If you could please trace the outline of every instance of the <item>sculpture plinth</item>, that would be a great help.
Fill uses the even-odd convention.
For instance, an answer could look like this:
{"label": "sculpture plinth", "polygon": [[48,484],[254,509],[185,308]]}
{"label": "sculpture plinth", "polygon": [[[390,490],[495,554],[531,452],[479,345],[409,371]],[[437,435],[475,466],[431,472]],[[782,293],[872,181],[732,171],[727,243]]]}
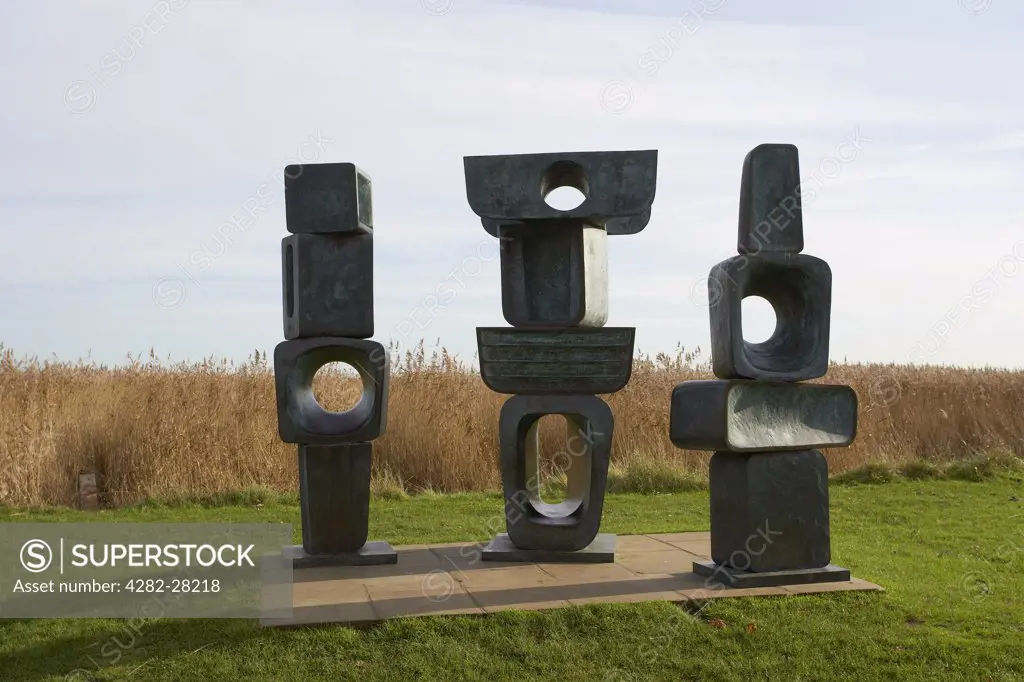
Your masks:
{"label": "sculpture plinth", "polygon": [[[608,235],[637,233],[649,222],[656,184],[657,151],[632,151],[468,157],[464,159],[468,202],[490,235],[499,237],[503,315],[513,328],[477,328],[481,378],[494,391],[512,394],[501,410],[499,425],[500,458],[507,533],[498,534],[482,553],[483,561],[614,562],[614,535],[599,534],[610,458],[614,420],[610,408],[597,395],[620,391],[630,378],[635,330],[631,328],[604,328],[608,315]],[[567,489],[563,501],[549,504],[541,498],[540,418],[555,413],[566,418]],[[573,186],[586,197],[576,209],[562,210],[549,206],[544,199],[554,188]]]}
{"label": "sculpture plinth", "polygon": [[[849,570],[831,565],[827,461],[818,449],[849,446],[856,438],[857,396],[848,386],[795,383],[824,376],[827,372],[832,272],[825,261],[799,253],[804,247],[798,152],[794,145],[768,144],[753,148],[744,161],[741,186],[738,246],[739,255],[716,265],[709,276],[712,367],[719,381],[694,381],[679,383],[671,397],[670,438],[678,448],[715,451],[710,463],[711,533],[712,562],[694,562],[693,571],[731,586],[765,586],[850,580]],[[772,305],[778,320],[773,336],[761,343],[747,343],[742,336],[742,299],[760,295]]]}
{"label": "sculpture plinth", "polygon": [[[303,545],[284,550],[295,568],[332,565],[396,564],[398,555],[387,542],[367,542],[369,513],[372,441],[385,432],[390,358],[382,345],[368,338],[374,334],[373,284],[373,228],[370,178],[351,163],[289,165],[285,170],[286,227],[292,234],[282,240],[284,341],[275,348],[274,361],[279,435],[284,442],[297,444]],[[346,412],[328,412],[315,400],[311,384],[318,369],[331,362],[346,363],[356,370],[364,386],[359,404]]]}

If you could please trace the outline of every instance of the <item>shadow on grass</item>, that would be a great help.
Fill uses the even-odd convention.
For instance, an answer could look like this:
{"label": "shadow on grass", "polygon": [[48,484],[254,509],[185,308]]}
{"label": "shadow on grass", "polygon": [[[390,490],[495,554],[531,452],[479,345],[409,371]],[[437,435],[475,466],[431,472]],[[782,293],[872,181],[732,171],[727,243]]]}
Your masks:
{"label": "shadow on grass", "polygon": [[215,647],[229,650],[243,645],[249,647],[274,637],[275,633],[260,627],[255,620],[166,619],[101,620],[97,619],[73,620],[48,620],[44,629],[34,627],[34,641],[21,643],[19,633],[28,624],[37,621],[5,621],[0,624],[0,636],[6,643],[5,648],[17,647],[3,655],[3,678],[11,680],[44,679],[48,677],[71,680],[109,680],[113,674],[111,667],[121,666],[136,673],[149,666],[159,666],[161,661],[188,655]]}

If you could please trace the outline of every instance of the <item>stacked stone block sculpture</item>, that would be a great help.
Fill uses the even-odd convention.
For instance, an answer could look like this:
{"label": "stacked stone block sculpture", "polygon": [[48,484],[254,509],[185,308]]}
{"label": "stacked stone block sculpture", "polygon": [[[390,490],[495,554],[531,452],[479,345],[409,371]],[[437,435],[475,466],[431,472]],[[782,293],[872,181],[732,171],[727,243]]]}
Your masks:
{"label": "stacked stone block sculpture", "polygon": [[[501,410],[499,426],[500,456],[507,533],[498,534],[484,550],[481,558],[492,561],[614,562],[614,535],[599,534],[614,425],[611,409],[597,396],[621,390],[630,379],[635,330],[631,328],[604,328],[608,315],[607,236],[638,233],[649,221],[656,188],[657,151],[630,151],[464,157],[468,202],[488,233],[499,239],[503,315],[512,328],[477,328],[481,376],[486,385],[496,392],[512,394]],[[566,417],[567,492],[563,503],[547,503],[541,498],[539,420],[550,413]],[[544,199],[554,188],[573,186],[586,197],[575,209],[561,210],[549,206]]]}
{"label": "stacked stone block sculpture", "polygon": [[[718,380],[682,382],[674,389],[671,401],[670,438],[678,448],[715,451],[710,462],[711,562],[694,562],[693,571],[730,586],[763,586],[849,580],[849,570],[831,565],[827,461],[818,449],[849,446],[856,438],[857,396],[849,386],[798,383],[824,376],[827,372],[831,295],[831,270],[825,261],[801,253],[804,245],[798,150],[789,144],[763,144],[753,149],[744,160],[740,198],[738,255],[711,268],[709,284],[712,366]],[[778,319],[773,335],[763,343],[748,343],[743,339],[742,299],[760,295],[772,305]]]}
{"label": "stacked stone block sculpture", "polygon": [[[373,280],[373,230],[371,184],[369,177],[351,163],[289,165],[284,171],[287,231],[292,233],[282,241],[284,341],[275,348],[274,360],[279,436],[284,442],[297,444],[303,545],[285,549],[294,566],[388,564],[397,562],[397,554],[387,542],[367,542],[369,512],[372,441],[385,431],[389,374],[389,355],[381,344],[368,339],[374,334]],[[364,386],[359,404],[347,412],[327,412],[315,399],[311,386],[317,370],[331,362],[347,363],[357,371]]]}

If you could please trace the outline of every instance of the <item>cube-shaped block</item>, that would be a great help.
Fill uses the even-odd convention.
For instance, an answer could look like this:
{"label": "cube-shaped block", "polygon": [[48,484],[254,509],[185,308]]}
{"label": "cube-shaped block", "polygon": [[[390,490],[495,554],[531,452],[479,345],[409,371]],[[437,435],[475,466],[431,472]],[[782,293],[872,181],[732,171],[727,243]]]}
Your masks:
{"label": "cube-shaped block", "polygon": [[[649,208],[640,215],[620,218],[610,218],[604,221],[605,232],[609,235],[624,235],[635,234],[643,230],[649,222],[651,217],[651,209]],[[487,233],[496,238],[500,238],[502,230],[521,226],[524,223],[511,220],[501,220],[482,218],[481,222]]]}
{"label": "cube-shaped block", "polygon": [[[597,396],[552,395],[548,396],[514,396],[504,403],[500,414],[499,437],[502,480],[505,502],[506,526],[509,538],[516,547],[526,550],[579,551],[590,545],[598,534],[602,513],[612,441],[613,419],[610,408]],[[540,498],[537,428],[539,418],[551,414],[564,414],[568,426],[565,449],[554,458],[567,460],[568,488],[565,501],[559,504],[546,504]]]}
{"label": "cube-shaped block", "polygon": [[856,434],[858,401],[856,392],[850,386],[729,380],[717,381],[686,381],[676,386],[671,397],[670,438],[677,447],[698,450],[722,451],[735,453],[798,450],[845,447],[853,443]]}
{"label": "cube-shaped block", "polygon": [[300,496],[303,548],[308,555],[331,555],[357,552],[367,542],[369,514],[372,442],[329,445],[298,445]]}
{"label": "cube-shaped block", "polygon": [[534,328],[602,327],[608,318],[608,273],[607,234],[602,228],[569,223],[547,227],[518,226],[502,229],[500,247],[502,306],[505,319],[515,327]]}
{"label": "cube-shaped block", "polygon": [[[383,346],[375,341],[336,337],[284,341],[275,348],[274,361],[279,434],[282,441],[289,443],[325,445],[369,441],[384,433],[386,425],[389,373],[389,356]],[[311,387],[314,376],[322,366],[332,362],[347,363],[359,373],[363,386],[362,397],[356,406],[345,412],[329,412],[317,403]]]}
{"label": "cube-shaped block", "polygon": [[477,337],[481,377],[487,387],[496,392],[510,394],[609,394],[622,389],[629,381],[631,374],[635,333],[635,328],[583,328],[543,331],[509,328],[477,328]]}
{"label": "cube-shaped block", "polygon": [[711,457],[709,474],[710,496],[711,553],[714,562],[741,571],[761,572],[821,568],[830,564],[829,498],[827,461],[819,451],[807,450],[796,452],[761,454],[716,453]]}
{"label": "cube-shaped block", "polygon": [[[610,218],[637,218],[650,210],[655,196],[657,169],[657,150],[635,151],[553,153],[464,157],[467,198],[472,209],[479,217],[499,221],[562,219],[584,220],[603,227]],[[558,187],[574,187],[587,198],[577,207],[569,210],[556,209],[545,203],[545,196]],[[631,222],[630,227],[638,231],[643,225]]]}
{"label": "cube-shaped block", "polygon": [[[737,256],[715,265],[709,276],[710,304],[709,308],[713,372],[717,377],[783,381],[799,381],[822,377],[827,371],[828,361],[832,271],[824,260],[803,254],[763,254],[758,256]],[[760,343],[748,343],[743,339],[742,300],[749,296],[761,296],[772,305],[777,317],[776,329],[770,338]]]}
{"label": "cube-shaped block", "polygon": [[287,230],[291,233],[344,233],[371,234],[373,230],[372,201],[372,186],[369,176],[351,163],[322,163],[312,164],[288,165],[284,171],[285,202]]}
{"label": "cube-shaped block", "polygon": [[284,337],[288,339],[335,336],[364,339],[374,335],[373,277],[373,235],[311,234],[292,234],[282,240],[282,260]]}
{"label": "cube-shaped block", "polygon": [[792,144],[762,144],[750,151],[745,158],[742,173],[739,216],[738,248],[739,254],[782,253],[800,253],[804,245],[798,149]]}

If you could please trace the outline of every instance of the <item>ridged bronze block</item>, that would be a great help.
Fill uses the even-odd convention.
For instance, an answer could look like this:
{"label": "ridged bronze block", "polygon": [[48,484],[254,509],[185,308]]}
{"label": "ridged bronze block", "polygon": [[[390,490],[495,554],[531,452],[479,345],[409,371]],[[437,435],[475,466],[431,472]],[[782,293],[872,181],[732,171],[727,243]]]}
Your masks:
{"label": "ridged bronze block", "polygon": [[631,374],[635,328],[582,328],[544,331],[510,328],[477,328],[480,368],[483,382],[497,393],[535,395],[566,394],[608,394],[621,390],[628,382]]}

